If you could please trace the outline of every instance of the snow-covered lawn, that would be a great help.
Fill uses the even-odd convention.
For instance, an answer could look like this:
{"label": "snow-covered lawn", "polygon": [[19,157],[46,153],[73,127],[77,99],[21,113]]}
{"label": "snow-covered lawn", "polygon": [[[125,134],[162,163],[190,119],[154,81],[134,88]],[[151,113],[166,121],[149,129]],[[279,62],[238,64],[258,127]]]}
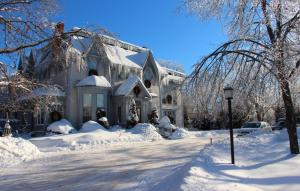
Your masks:
{"label": "snow-covered lawn", "polygon": [[[87,122],[80,131],[71,134],[55,135],[25,140],[20,138],[0,137],[0,163],[2,167],[0,174],[0,180],[1,190],[110,190],[163,190],[220,191],[227,190],[250,191],[286,190],[293,191],[300,190],[300,156],[294,156],[289,154],[288,136],[285,130],[268,133],[259,132],[235,138],[235,149],[236,165],[230,164],[230,153],[229,134],[228,130],[206,131],[187,131],[183,129],[177,129],[170,138],[175,140],[167,140],[162,138],[154,127],[148,124],[139,124],[134,128],[126,130],[115,127],[108,130],[94,122]],[[13,167],[5,168],[6,164],[13,164],[25,161]]]}
{"label": "snow-covered lawn", "polygon": [[[188,175],[185,179],[185,183],[181,187],[181,189],[194,191],[198,190],[205,191],[225,191],[229,190],[248,191],[268,191],[283,190],[296,191],[300,191],[300,171],[298,167],[300,166],[300,156],[293,155],[289,154],[289,149],[288,136],[286,130],[269,133],[255,133],[240,137],[235,137],[235,165],[231,165],[229,138],[220,140],[210,145],[206,145],[204,149],[199,153],[199,157],[194,161]],[[298,129],[298,138],[300,135],[300,129]]]}
{"label": "snow-covered lawn", "polygon": [[85,123],[79,132],[71,134],[63,135],[56,135],[34,138],[29,140],[41,150],[39,151],[47,152],[52,151],[67,150],[71,150],[86,149],[96,147],[100,145],[118,144],[125,143],[139,142],[148,141],[155,141],[163,139],[157,131],[155,127],[150,124],[138,124],[133,128],[128,130],[122,129],[119,127],[113,127],[110,129],[106,129],[97,123],[92,121],[90,121]]}
{"label": "snow-covered lawn", "polygon": [[22,162],[31,160],[38,157],[40,153],[39,149],[29,141],[25,140],[21,138],[16,138],[8,136],[9,137],[0,137],[0,168],[3,167],[9,167],[11,166]]}

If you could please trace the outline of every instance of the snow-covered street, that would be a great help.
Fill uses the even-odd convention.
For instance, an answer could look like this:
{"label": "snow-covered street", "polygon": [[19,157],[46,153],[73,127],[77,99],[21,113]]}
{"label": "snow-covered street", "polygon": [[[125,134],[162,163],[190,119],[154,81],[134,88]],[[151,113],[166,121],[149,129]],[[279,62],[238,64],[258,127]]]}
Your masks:
{"label": "snow-covered street", "polygon": [[146,142],[119,144],[112,146],[100,145],[98,149],[93,149],[70,151],[50,152],[43,154],[41,158],[34,161],[26,162],[10,168],[2,169],[0,173],[0,179],[1,191],[21,190],[24,191],[29,190],[33,191],[38,190],[63,190],[65,191],[70,190],[74,191],[85,190],[162,190],[178,190],[188,172],[190,168],[190,162],[197,158],[201,149],[209,142],[209,138],[198,138],[193,137],[177,140],[163,140],[151,142]]}

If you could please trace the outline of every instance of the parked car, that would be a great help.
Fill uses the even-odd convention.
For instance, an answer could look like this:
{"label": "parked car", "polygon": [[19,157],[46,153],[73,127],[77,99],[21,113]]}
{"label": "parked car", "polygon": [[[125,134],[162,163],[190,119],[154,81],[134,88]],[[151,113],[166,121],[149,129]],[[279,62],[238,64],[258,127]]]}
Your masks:
{"label": "parked car", "polygon": [[278,130],[283,130],[281,129],[286,128],[286,124],[285,120],[280,120],[273,125],[271,127],[273,131]]}
{"label": "parked car", "polygon": [[266,122],[246,122],[248,123],[244,123],[244,125],[240,128],[242,129],[237,129],[236,131],[238,136],[240,136],[254,132],[258,131],[271,132],[272,130],[272,129],[268,123]]}

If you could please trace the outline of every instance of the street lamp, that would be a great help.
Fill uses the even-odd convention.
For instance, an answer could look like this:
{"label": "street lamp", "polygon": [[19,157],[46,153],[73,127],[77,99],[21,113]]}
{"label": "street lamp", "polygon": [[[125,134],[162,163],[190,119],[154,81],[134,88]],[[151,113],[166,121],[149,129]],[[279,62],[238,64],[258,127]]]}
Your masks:
{"label": "street lamp", "polygon": [[233,88],[229,86],[225,87],[224,90],[225,97],[228,101],[228,106],[229,118],[230,132],[230,136],[231,152],[231,163],[233,164],[235,163],[234,154],[234,150],[233,133],[232,116],[231,100],[233,99]]}

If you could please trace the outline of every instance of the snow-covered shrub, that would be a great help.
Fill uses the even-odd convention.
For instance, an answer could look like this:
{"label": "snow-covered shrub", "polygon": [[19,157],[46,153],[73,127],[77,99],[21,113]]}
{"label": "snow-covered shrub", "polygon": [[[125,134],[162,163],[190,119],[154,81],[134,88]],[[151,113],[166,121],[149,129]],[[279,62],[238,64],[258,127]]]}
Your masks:
{"label": "snow-covered shrub", "polygon": [[0,167],[10,166],[14,164],[16,164],[23,161],[27,161],[32,159],[36,157],[40,154],[40,152],[36,146],[31,143],[31,142],[21,138],[16,138],[8,136],[6,137],[0,137]]}
{"label": "snow-covered shrub", "polygon": [[162,139],[161,135],[158,133],[156,127],[153,126],[153,125],[146,123],[139,123],[131,129],[128,131],[134,134],[139,134],[146,138],[144,139],[147,140],[158,140]]}
{"label": "snow-covered shrub", "polygon": [[109,128],[109,123],[107,117],[102,117],[98,119],[99,124],[104,127],[107,128]]}
{"label": "snow-covered shrub", "polygon": [[91,121],[88,121],[84,123],[79,131],[82,132],[89,132],[99,130],[103,130],[105,131],[106,129],[98,123],[94,121],[90,120]]}
{"label": "snow-covered shrub", "polygon": [[159,121],[158,114],[156,107],[155,106],[152,110],[152,111],[149,117],[149,122],[154,125],[156,126],[159,125]]}
{"label": "snow-covered shrub", "polygon": [[188,136],[189,136],[189,132],[183,128],[177,128],[172,134],[172,135],[168,137],[171,139],[182,139]]}
{"label": "snow-covered shrub", "polygon": [[130,105],[129,114],[128,112],[127,127],[129,128],[133,127],[138,123],[139,119],[138,115],[137,114],[136,108],[136,104],[134,99],[132,99]]}
{"label": "snow-covered shrub", "polygon": [[159,128],[159,132],[163,137],[168,138],[169,138],[176,129],[176,127],[172,124],[171,123],[170,118],[169,120],[168,116],[164,116],[164,117],[160,119],[160,122],[158,126]]}
{"label": "snow-covered shrub", "polygon": [[54,122],[47,127],[47,131],[50,131],[56,133],[64,134],[68,134],[75,130],[71,123],[67,120],[66,119],[62,119],[59,121]]}
{"label": "snow-covered shrub", "polygon": [[164,117],[160,119],[160,122],[158,126],[160,128],[175,130],[177,128],[172,124],[171,123],[171,122],[168,116],[164,116]]}

